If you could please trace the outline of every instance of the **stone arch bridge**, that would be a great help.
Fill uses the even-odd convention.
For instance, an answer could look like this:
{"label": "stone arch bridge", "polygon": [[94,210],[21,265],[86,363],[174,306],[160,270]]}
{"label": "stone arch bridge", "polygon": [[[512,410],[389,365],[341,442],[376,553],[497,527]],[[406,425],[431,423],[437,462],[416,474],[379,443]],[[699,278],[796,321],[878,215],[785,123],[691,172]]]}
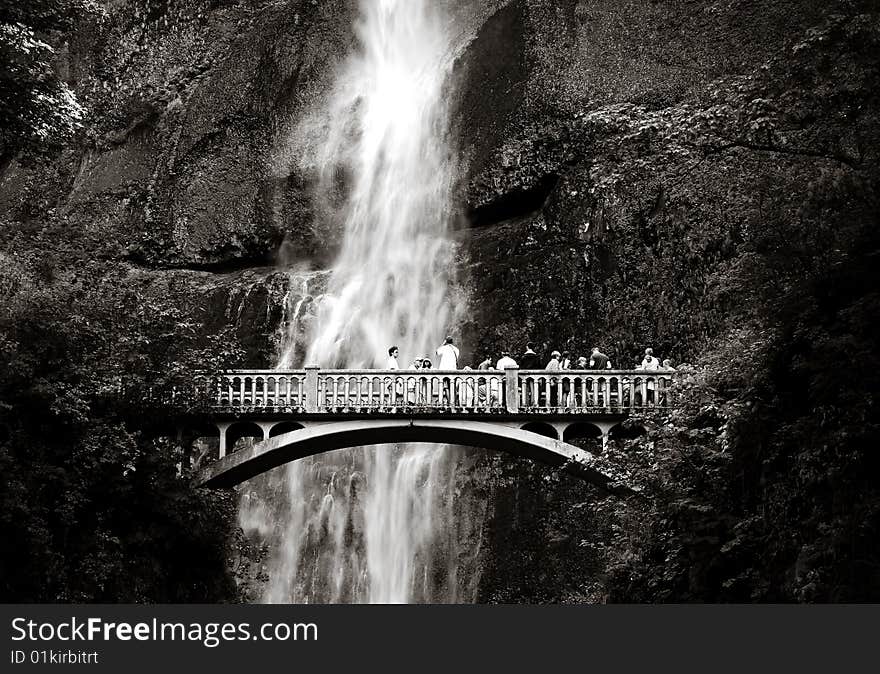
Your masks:
{"label": "stone arch bridge", "polygon": [[[561,468],[611,491],[621,489],[620,478],[601,468],[595,454],[572,443],[579,438],[594,438],[601,447],[627,417],[663,411],[673,403],[673,373],[660,371],[524,371],[513,368],[502,371],[374,370],[323,370],[311,367],[296,371],[250,370],[197,378],[197,385],[208,398],[219,444],[216,460],[198,469],[195,481],[201,487],[230,487],[287,462],[328,451],[356,446],[410,442],[427,442],[496,449]],[[238,449],[240,438],[251,437],[255,442]]]}

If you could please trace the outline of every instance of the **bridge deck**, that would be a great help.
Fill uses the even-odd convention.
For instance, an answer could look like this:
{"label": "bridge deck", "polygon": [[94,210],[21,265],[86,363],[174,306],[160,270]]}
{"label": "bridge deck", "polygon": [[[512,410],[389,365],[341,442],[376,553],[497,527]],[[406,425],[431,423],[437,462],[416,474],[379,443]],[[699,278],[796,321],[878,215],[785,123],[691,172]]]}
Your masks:
{"label": "bridge deck", "polygon": [[308,368],[294,371],[257,370],[234,371],[211,377],[197,377],[197,385],[207,397],[214,414],[221,416],[253,415],[311,417],[315,415],[351,418],[359,416],[396,415],[400,414],[471,418],[502,415],[543,418],[630,414],[634,412],[663,410],[673,403],[673,373],[661,371],[523,371],[513,368],[504,371],[370,370],[325,370]]}

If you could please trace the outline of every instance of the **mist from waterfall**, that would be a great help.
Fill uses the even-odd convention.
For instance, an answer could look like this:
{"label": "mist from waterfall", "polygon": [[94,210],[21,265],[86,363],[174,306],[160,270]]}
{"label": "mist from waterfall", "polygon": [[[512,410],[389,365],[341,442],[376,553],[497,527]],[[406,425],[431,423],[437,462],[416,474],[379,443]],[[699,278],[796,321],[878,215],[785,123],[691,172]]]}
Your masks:
{"label": "mist from waterfall", "polygon": [[[320,292],[309,290],[307,277],[292,273],[294,288],[278,367],[309,365],[352,368],[383,367],[391,344],[399,346],[404,369],[417,356],[432,355],[447,332],[451,315],[448,296],[451,247],[448,235],[455,164],[448,141],[447,82],[454,56],[448,20],[440,3],[430,0],[362,0],[356,31],[357,47],[340,72],[326,107],[303,121],[296,133],[302,148],[301,170],[317,176],[319,210],[343,231],[337,261]],[[460,595],[454,536],[449,527],[455,506],[455,449],[432,445],[370,447],[340,451],[292,463],[263,480],[263,497],[243,500],[241,525],[265,532],[271,548],[264,602],[410,602],[468,601]],[[267,510],[264,503],[273,499],[283,506]],[[298,353],[298,339],[307,346]]]}

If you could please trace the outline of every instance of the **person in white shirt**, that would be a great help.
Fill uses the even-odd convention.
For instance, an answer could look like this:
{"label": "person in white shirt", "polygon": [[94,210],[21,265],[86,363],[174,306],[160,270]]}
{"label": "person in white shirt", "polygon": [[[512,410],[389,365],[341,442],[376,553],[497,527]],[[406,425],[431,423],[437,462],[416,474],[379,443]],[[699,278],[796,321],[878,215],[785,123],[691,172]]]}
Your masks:
{"label": "person in white shirt", "polygon": [[[457,361],[459,355],[459,349],[453,345],[453,337],[447,336],[444,342],[436,351],[436,355],[440,357],[438,368],[440,370],[458,370]],[[453,397],[453,392],[450,379],[444,378],[442,383],[443,389],[443,399],[448,405],[455,406],[457,403],[457,396]]]}
{"label": "person in white shirt", "polygon": [[[388,356],[385,367],[386,370],[400,370],[398,361],[399,351],[398,346],[391,346],[388,350]],[[396,381],[393,385],[390,381],[387,385],[387,389],[393,405],[397,403],[399,398],[403,392],[403,386],[401,381]]]}
{"label": "person in white shirt", "polygon": [[502,352],[501,357],[497,362],[496,369],[501,370],[508,368],[518,368],[517,362],[512,358],[508,352]]}
{"label": "person in white shirt", "polygon": [[[660,361],[653,356],[653,351],[650,347],[645,350],[645,356],[638,369],[649,371],[656,371],[660,369]],[[646,381],[647,397],[646,404],[653,404],[655,400],[655,383],[653,379]]]}
{"label": "person in white shirt", "polygon": [[[558,350],[551,353],[551,358],[545,367],[545,370],[550,371],[557,371],[561,370],[561,362],[560,364],[561,354]],[[551,407],[557,407],[559,400],[558,391],[557,387],[558,381],[555,377],[549,380],[550,390],[550,399],[549,403]]]}
{"label": "person in white shirt", "polygon": [[660,367],[660,361],[653,356],[653,351],[650,347],[645,350],[645,355],[641,365],[640,369],[645,370],[658,370]]}
{"label": "person in white shirt", "polygon": [[385,368],[387,370],[398,370],[399,368],[398,358],[399,354],[399,349],[395,346],[391,346],[388,350],[388,357]]}
{"label": "person in white shirt", "polygon": [[436,350],[436,354],[441,358],[437,369],[444,370],[454,370],[458,369],[457,362],[459,355],[459,349],[453,345],[453,338],[449,335],[440,347]]}
{"label": "person in white shirt", "polygon": [[[509,352],[502,352],[501,357],[496,364],[496,369],[502,372],[507,368],[517,368],[519,367],[516,361],[511,357]],[[502,401],[502,380],[493,378],[490,384],[490,396],[493,402],[498,401],[498,402]]]}

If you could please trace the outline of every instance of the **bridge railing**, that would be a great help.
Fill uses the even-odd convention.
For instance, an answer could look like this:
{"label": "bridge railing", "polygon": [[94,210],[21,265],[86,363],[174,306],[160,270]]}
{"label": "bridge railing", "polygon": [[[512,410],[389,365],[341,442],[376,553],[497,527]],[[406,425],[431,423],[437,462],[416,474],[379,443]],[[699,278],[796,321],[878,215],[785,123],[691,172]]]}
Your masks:
{"label": "bridge railing", "polygon": [[454,413],[557,413],[590,414],[665,409],[673,404],[673,372],[635,370],[613,371],[473,370],[442,371],[436,370],[323,370],[307,368],[293,371],[257,370],[237,370],[213,376],[198,376],[194,382],[213,410],[219,412],[339,414],[352,413],[395,413],[406,410]]}

